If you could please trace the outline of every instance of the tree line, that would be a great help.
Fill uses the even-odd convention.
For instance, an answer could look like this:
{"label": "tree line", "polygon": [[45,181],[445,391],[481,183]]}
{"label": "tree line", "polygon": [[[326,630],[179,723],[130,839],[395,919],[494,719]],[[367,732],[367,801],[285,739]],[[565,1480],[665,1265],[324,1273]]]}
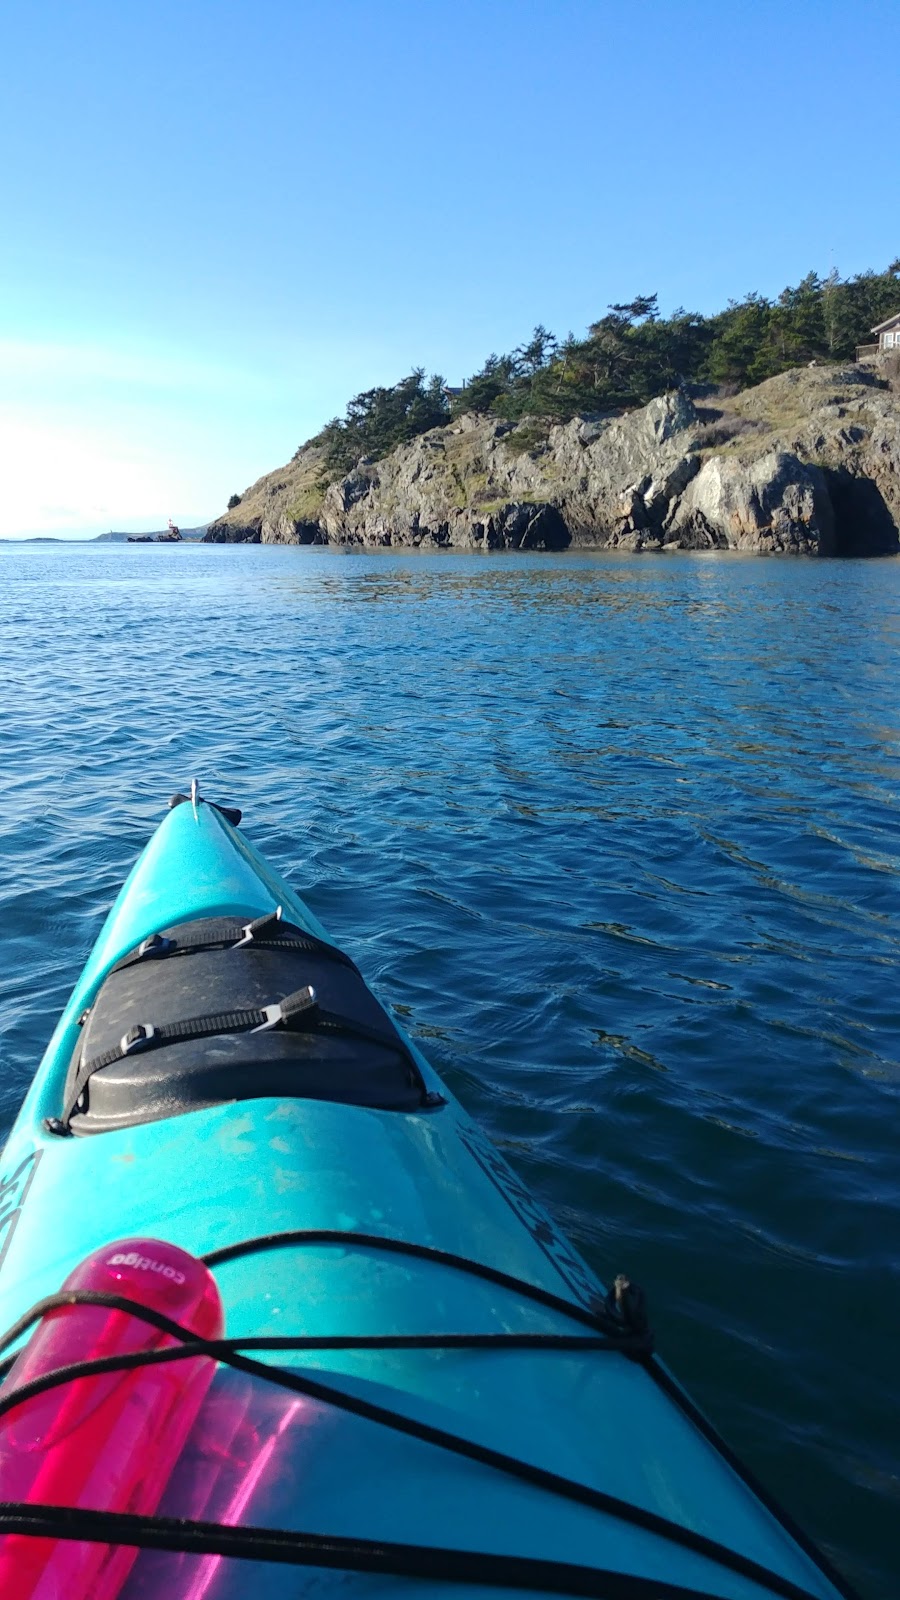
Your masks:
{"label": "tree line", "polygon": [[823,279],[812,272],[772,300],[754,292],[710,317],[679,308],[667,317],[660,317],[656,293],[611,306],[580,340],[571,333],[561,341],[540,324],[525,343],[505,356],[493,354],[459,391],[448,391],[441,376],[417,369],[395,385],[362,392],[351,400],[344,417],[331,420],[312,443],[322,446],[327,474],[347,473],[362,457],[380,458],[402,443],[465,412],[491,413],[517,423],[529,418],[563,422],[574,416],[635,407],[682,383],[706,383],[744,388],[803,363],[853,360],[857,345],[868,341],[872,326],[900,311],[900,257],[883,272],[866,272],[844,280],[835,272]]}

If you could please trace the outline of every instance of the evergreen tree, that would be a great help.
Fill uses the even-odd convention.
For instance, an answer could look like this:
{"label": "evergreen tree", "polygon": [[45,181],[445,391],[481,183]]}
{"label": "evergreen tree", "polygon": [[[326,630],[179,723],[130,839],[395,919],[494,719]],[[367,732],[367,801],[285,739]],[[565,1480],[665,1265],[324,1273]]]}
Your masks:
{"label": "evergreen tree", "polygon": [[509,391],[514,373],[514,362],[512,356],[499,357],[495,354],[491,354],[480,371],[467,381],[459,395],[454,397],[452,409],[455,415],[471,411],[482,413],[489,412],[497,400]]}
{"label": "evergreen tree", "polygon": [[434,374],[426,383],[424,369],[416,369],[393,387],[378,387],[358,394],[349,402],[344,419],[335,419],[322,430],[315,442],[323,446],[326,471],[347,472],[362,457],[382,458],[395,447],[449,420],[449,410],[443,378]]}
{"label": "evergreen tree", "polygon": [[882,273],[867,272],[843,281],[834,269],[824,281],[811,271],[795,287],[787,287],[773,302],[754,292],[709,318],[677,308],[667,319],[660,316],[657,295],[638,295],[631,301],[612,304],[581,340],[569,334],[561,346],[546,326],[536,325],[529,340],[506,355],[491,354],[481,369],[468,380],[450,407],[442,378],[417,369],[391,387],[378,387],[353,397],[344,417],[331,420],[314,441],[323,448],[326,475],[348,471],[362,456],[381,457],[398,445],[466,411],[499,415],[516,422],[527,417],[564,421],[575,415],[633,407],[685,381],[748,385],[808,361],[852,361],[856,346],[870,341],[872,327],[900,310],[900,256]]}
{"label": "evergreen tree", "polygon": [[704,373],[717,382],[745,384],[749,381],[751,368],[765,345],[769,329],[770,305],[762,296],[751,292],[742,302],[730,302],[726,310],[713,320],[713,337]]}

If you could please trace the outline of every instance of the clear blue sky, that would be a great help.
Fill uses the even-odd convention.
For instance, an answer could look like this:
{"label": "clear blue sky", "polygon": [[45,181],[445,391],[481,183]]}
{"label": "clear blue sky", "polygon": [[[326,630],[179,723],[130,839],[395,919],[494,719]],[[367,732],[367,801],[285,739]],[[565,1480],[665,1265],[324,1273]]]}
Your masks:
{"label": "clear blue sky", "polygon": [[771,295],[810,271],[881,269],[899,254],[900,6],[896,0],[716,0],[243,0],[0,0],[0,536],[46,532],[72,535],[205,520],[344,406],[351,394],[421,365],[456,383],[542,322],[559,334],[582,331],[612,302],[657,290],[663,312],[680,305],[709,312],[753,289]]}

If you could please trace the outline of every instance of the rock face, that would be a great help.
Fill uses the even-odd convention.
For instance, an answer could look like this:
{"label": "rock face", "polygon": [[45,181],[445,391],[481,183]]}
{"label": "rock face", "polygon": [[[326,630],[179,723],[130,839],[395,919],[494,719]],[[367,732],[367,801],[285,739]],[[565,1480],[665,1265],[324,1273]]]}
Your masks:
{"label": "rock face", "polygon": [[547,444],[559,477],[562,507],[576,543],[591,546],[599,544],[626,549],[659,548],[663,542],[664,527],[674,502],[700,468],[696,439],[700,425],[697,410],[688,396],[680,391],[655,399],[643,408],[621,419],[576,420],[551,430]]}
{"label": "rock face", "polygon": [[835,518],[824,475],[816,465],[803,465],[796,457],[782,451],[772,451],[746,464],[733,457],[713,457],[707,460],[681,496],[667,529],[667,538],[683,548],[730,548],[760,552],[833,554],[835,549]]}
{"label": "rock face", "polygon": [[322,452],[314,443],[301,449],[288,466],[259,480],[205,535],[210,542],[315,543],[362,547],[559,550],[571,547],[635,550],[730,549],[762,553],[871,554],[897,550],[900,524],[900,403],[891,381],[868,368],[796,369],[733,398],[676,390],[629,414],[577,418],[564,425],[512,424],[491,416],[465,415],[398,448],[381,460],[362,459],[348,475],[325,486]]}
{"label": "rock face", "polygon": [[209,526],[205,538],[208,543],[234,543],[311,544],[324,542],[325,537],[318,520],[323,494],[318,482],[323,468],[322,453],[315,445],[308,445],[299,451],[288,465],[263,477],[248,489],[235,507]]}
{"label": "rock face", "polygon": [[817,463],[822,470],[835,517],[834,553],[840,555],[870,555],[897,552],[900,526],[900,371],[895,359],[878,367],[864,366],[796,369],[772,379],[730,401],[735,417],[763,429],[768,425],[801,461]]}
{"label": "rock face", "polygon": [[504,444],[510,425],[487,418],[463,417],[451,427],[424,434],[378,463],[361,462],[353,473],[327,488],[319,518],[329,543],[371,546],[405,545],[463,548],[565,549],[571,542],[571,533],[539,467],[527,454],[517,453]]}

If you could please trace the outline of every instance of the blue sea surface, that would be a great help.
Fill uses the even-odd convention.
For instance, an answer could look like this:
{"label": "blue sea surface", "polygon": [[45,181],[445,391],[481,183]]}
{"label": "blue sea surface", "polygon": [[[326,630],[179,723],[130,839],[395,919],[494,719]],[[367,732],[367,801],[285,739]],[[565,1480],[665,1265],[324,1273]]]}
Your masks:
{"label": "blue sea surface", "polygon": [[604,1279],[623,1268],[647,1288],[661,1354],[741,1455],[871,1600],[898,1593],[900,1241],[900,745],[900,561],[836,562],[708,556],[369,556],[299,548],[101,545],[0,547],[3,702],[0,723],[1,1119],[7,1129],[112,899],[172,793],[197,775],[207,796],[244,808],[246,832],[290,879]]}

